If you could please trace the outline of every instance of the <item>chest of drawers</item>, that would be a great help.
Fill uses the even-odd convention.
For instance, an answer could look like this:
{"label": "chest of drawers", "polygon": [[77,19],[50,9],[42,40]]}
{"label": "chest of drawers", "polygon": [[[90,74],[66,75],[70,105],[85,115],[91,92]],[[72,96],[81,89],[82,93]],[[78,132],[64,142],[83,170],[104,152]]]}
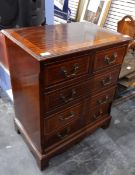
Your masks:
{"label": "chest of drawers", "polygon": [[66,149],[86,136],[90,134],[100,127],[105,128],[109,125],[111,119],[110,112],[113,99],[117,86],[117,81],[125,53],[130,40],[130,38],[117,33],[100,28],[93,24],[89,23],[72,23],[63,25],[39,27],[33,27],[21,29],[15,29],[3,30],[1,34],[5,36],[12,86],[14,99],[14,104],[16,117],[14,118],[16,128],[24,137],[35,157],[40,168],[44,169],[48,164],[49,159],[56,154]]}

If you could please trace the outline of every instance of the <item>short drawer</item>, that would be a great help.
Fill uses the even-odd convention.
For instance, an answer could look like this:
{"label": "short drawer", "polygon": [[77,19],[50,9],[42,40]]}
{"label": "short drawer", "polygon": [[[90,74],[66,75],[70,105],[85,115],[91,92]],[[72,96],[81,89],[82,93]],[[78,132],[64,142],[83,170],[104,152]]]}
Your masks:
{"label": "short drawer", "polygon": [[96,107],[102,106],[102,105],[111,103],[113,100],[116,88],[117,87],[111,87],[113,88],[109,88],[109,90],[101,91],[103,92],[97,93],[97,94],[92,96],[89,101],[90,101],[89,104],[90,104],[90,108],[94,107],[98,106]]}
{"label": "short drawer", "polygon": [[89,105],[89,111],[87,115],[86,113],[85,119],[85,123],[86,125],[92,123],[93,123],[97,121],[102,119],[103,117],[107,117],[109,115],[110,109],[110,104],[105,104],[101,106],[99,106],[97,107],[92,109],[92,107],[91,109]]}
{"label": "short drawer", "polygon": [[68,104],[83,96],[84,96],[89,92],[86,89],[87,85],[87,81],[86,83],[81,83],[83,84],[77,83],[79,84],[74,86],[63,88],[65,89],[59,89],[55,91],[50,91],[52,92],[46,93],[44,95],[44,103],[45,111],[48,112],[58,107],[60,107]]}
{"label": "short drawer", "polygon": [[94,62],[94,66],[93,71],[97,71],[103,68],[108,67],[113,65],[122,64],[125,52],[125,47],[120,47],[122,48],[114,48],[102,51],[96,53]]}
{"label": "short drawer", "polygon": [[61,144],[66,141],[70,139],[71,139],[72,135],[73,134],[81,128],[82,128],[83,124],[82,126],[82,122],[81,120],[77,120],[77,121],[66,127],[62,129],[57,131],[53,134],[51,135],[45,135],[45,147],[48,147],[56,144],[58,144],[56,145]]}
{"label": "short drawer", "polygon": [[116,84],[119,74],[120,68],[116,68],[118,69],[114,69],[114,70],[109,72],[105,72],[99,76],[94,76],[92,79],[91,83],[88,85],[91,87],[92,91],[98,91],[105,90],[107,88],[111,87],[111,86]]}
{"label": "short drawer", "polygon": [[80,116],[81,118],[82,110],[82,104],[79,104],[75,106],[62,111],[62,112],[54,114],[54,115],[49,116],[49,118],[45,118],[44,123],[44,125],[45,135],[52,134],[53,132],[58,130],[64,128],[72,123],[74,123]]}
{"label": "short drawer", "polygon": [[88,73],[89,65],[89,56],[84,56],[77,58],[73,58],[73,59],[69,61],[65,61],[60,63],[56,63],[51,65],[44,66],[44,68],[43,73],[45,86],[47,86],[47,87],[54,84],[69,80],[70,79],[77,78],[77,77]]}

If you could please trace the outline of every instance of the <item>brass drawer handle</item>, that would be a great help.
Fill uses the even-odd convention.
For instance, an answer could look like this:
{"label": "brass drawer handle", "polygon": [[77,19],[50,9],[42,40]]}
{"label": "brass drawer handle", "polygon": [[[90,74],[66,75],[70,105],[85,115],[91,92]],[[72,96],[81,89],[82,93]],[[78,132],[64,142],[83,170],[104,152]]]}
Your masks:
{"label": "brass drawer handle", "polygon": [[101,108],[99,114],[99,115],[94,114],[93,118],[96,120],[97,119],[103,116],[103,112]]}
{"label": "brass drawer handle", "polygon": [[111,76],[109,77],[105,78],[107,79],[102,80],[102,85],[105,86],[106,86],[112,83],[112,77]]}
{"label": "brass drawer handle", "polygon": [[64,77],[69,78],[76,76],[77,72],[79,68],[79,65],[78,64],[74,64],[72,73],[70,75],[64,66],[63,68],[62,66],[61,71],[64,76]]}
{"label": "brass drawer handle", "polygon": [[62,140],[66,138],[67,137],[68,137],[70,130],[70,128],[66,128],[64,132],[62,133],[57,133],[57,137]]}
{"label": "brass drawer handle", "polygon": [[75,89],[72,89],[71,93],[71,97],[66,97],[62,94],[60,94],[60,97],[64,103],[67,103],[75,99],[74,98],[74,97],[76,93]]}
{"label": "brass drawer handle", "polygon": [[66,121],[70,119],[74,118],[75,114],[75,113],[71,111],[69,116],[64,118],[65,117],[60,117],[60,121]]}
{"label": "brass drawer handle", "polygon": [[111,99],[110,101],[108,95],[107,97],[106,95],[104,100],[99,100],[96,102],[100,105],[106,104],[111,102]]}
{"label": "brass drawer handle", "polygon": [[110,64],[108,65],[113,64],[115,63],[118,56],[116,52],[112,55],[112,57],[111,58],[107,56],[105,56],[104,62],[105,60],[106,64]]}

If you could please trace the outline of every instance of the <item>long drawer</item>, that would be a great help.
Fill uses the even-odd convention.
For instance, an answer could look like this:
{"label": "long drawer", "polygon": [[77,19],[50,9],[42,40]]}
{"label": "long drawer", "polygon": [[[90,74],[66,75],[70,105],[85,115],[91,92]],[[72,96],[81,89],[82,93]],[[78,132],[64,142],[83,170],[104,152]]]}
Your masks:
{"label": "long drawer", "polygon": [[115,85],[119,74],[119,69],[115,69],[109,72],[106,72],[102,74],[99,76],[92,76],[94,77],[90,79],[85,82],[84,83],[69,87],[65,87],[64,89],[59,89],[55,91],[50,91],[49,93],[45,93],[44,96],[44,102],[45,112],[48,112],[58,107],[61,107],[68,104],[73,102],[78,99],[96,91],[97,92],[105,90],[105,89],[114,85]]}

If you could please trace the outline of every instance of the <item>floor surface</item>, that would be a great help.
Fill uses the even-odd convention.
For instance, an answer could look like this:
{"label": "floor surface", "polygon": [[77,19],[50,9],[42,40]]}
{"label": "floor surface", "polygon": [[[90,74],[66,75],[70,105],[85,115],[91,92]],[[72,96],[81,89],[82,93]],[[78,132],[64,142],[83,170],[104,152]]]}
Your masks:
{"label": "floor surface", "polygon": [[62,154],[55,157],[50,160],[50,165],[47,169],[42,172],[38,169],[36,162],[33,156],[24,142],[21,136],[16,133],[14,129],[13,119],[14,115],[13,105],[12,104],[2,90],[0,90],[0,96],[1,94],[0,103],[0,175],[135,175],[135,97],[131,99],[128,98],[122,102],[115,103],[112,109],[111,113],[113,117],[110,127],[106,130],[99,129],[93,134],[83,140],[78,144],[72,147]]}

